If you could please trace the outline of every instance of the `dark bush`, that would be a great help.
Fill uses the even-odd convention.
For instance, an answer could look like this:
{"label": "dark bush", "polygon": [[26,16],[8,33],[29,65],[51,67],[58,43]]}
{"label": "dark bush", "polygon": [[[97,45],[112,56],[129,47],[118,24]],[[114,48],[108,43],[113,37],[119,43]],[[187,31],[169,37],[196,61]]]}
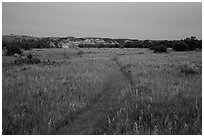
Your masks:
{"label": "dark bush", "polygon": [[81,50],[77,52],[78,57],[79,56],[81,56],[85,53]]}
{"label": "dark bush", "polygon": [[128,41],[123,44],[124,48],[134,48],[134,43],[132,41]]}
{"label": "dark bush", "polygon": [[152,42],[144,45],[143,46],[144,48],[148,48],[152,50],[154,50],[154,48],[158,46],[159,45],[161,45],[156,42]]}
{"label": "dark bush", "polygon": [[198,40],[197,42],[196,40],[196,48],[201,49],[202,49],[202,40]]}
{"label": "dark bush", "polygon": [[189,49],[189,48],[188,44],[187,44],[182,41],[177,41],[179,42],[175,42],[173,46],[173,49],[176,51],[188,51]]}
{"label": "dark bush", "polygon": [[5,41],[2,41],[2,49],[6,49],[9,43]]}
{"label": "dark bush", "polygon": [[152,47],[154,53],[158,53],[167,52],[167,47],[162,44],[161,45]]}
{"label": "dark bush", "polygon": [[35,43],[27,42],[22,42],[20,45],[22,49],[27,50],[29,50],[33,48],[34,47],[33,44]]}
{"label": "dark bush", "polygon": [[143,48],[143,44],[136,40],[135,41],[131,40],[133,41],[127,41],[120,45],[122,46],[119,47],[123,46],[125,48]]}
{"label": "dark bush", "polygon": [[13,45],[8,45],[6,48],[6,54],[7,56],[11,56],[15,54],[22,54],[22,52],[21,48],[17,47],[19,46]]}
{"label": "dark bush", "polygon": [[196,48],[201,49],[202,49],[202,40],[198,40],[195,36],[191,36],[190,38],[187,38],[183,40],[187,45],[188,43],[189,49],[190,50],[196,50]]}
{"label": "dark bush", "polygon": [[96,46],[93,44],[79,44],[78,47],[81,48],[94,48]]}
{"label": "dark bush", "polygon": [[28,59],[32,59],[33,55],[32,54],[28,54],[27,57]]}
{"label": "dark bush", "polygon": [[35,58],[28,59],[26,63],[29,64],[36,64],[40,63],[40,59],[39,59],[35,57]]}
{"label": "dark bush", "polygon": [[29,56],[28,54],[26,58],[25,56],[19,58],[15,60],[15,64],[17,65],[28,64],[37,64],[41,62],[40,59],[35,57],[31,54],[29,54]]}

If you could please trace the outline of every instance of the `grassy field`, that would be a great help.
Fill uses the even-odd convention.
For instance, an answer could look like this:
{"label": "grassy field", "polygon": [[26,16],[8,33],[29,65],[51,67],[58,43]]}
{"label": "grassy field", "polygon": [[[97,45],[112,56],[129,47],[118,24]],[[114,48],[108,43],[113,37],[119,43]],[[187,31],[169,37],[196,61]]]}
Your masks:
{"label": "grassy field", "polygon": [[30,53],[35,55],[41,62],[37,64],[29,64],[25,63],[17,64],[13,63],[19,58],[17,57],[2,56],[2,134],[130,134],[202,134],[202,51],[176,52],[153,54],[149,49],[91,49],[42,49],[23,52],[25,56]]}

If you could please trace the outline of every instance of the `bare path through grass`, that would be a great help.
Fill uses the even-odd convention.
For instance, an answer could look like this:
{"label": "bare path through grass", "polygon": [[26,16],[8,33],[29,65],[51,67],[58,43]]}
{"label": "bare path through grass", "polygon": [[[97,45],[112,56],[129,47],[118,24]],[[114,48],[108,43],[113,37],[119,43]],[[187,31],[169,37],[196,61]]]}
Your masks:
{"label": "bare path through grass", "polygon": [[110,110],[118,107],[119,96],[122,88],[121,87],[121,82],[126,83],[126,85],[130,85],[133,90],[135,90],[136,86],[134,82],[133,77],[126,67],[122,65],[119,61],[118,57],[114,57],[113,59],[110,59],[110,61],[113,61],[116,66],[117,70],[117,74],[110,74],[107,80],[105,81],[103,90],[97,95],[92,99],[91,99],[89,104],[84,108],[80,109],[68,116],[65,116],[59,124],[57,124],[55,130],[53,130],[54,135],[55,134],[97,134],[97,132],[100,132],[101,125],[105,127],[107,127],[107,117],[109,116]]}
{"label": "bare path through grass", "polygon": [[136,89],[135,83],[132,75],[131,74],[130,69],[129,71],[127,67],[122,65],[119,61],[119,58],[115,57],[114,59],[113,57],[113,61],[117,64],[120,69],[120,70],[128,80],[132,89]]}
{"label": "bare path through grass", "polygon": [[[92,99],[90,100],[88,105],[84,108],[78,110],[70,114],[64,116],[64,118],[56,124],[54,131],[53,129],[53,134],[96,134],[101,126],[102,125],[107,123],[107,118],[112,107],[117,107],[118,101],[118,97],[120,94],[122,86],[120,82],[124,83],[129,84],[129,82],[126,78],[122,72],[121,74],[120,68],[118,68],[117,73],[110,74],[106,81],[104,82],[104,86],[103,90],[99,93]],[[106,126],[108,125],[103,125]]]}

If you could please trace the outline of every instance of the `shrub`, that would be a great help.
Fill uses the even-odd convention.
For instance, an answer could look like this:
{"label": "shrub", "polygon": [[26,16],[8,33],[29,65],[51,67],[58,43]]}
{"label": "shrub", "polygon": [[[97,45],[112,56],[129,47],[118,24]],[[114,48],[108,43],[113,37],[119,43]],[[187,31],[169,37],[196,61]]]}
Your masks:
{"label": "shrub", "polygon": [[25,50],[29,50],[33,48],[34,46],[33,47],[34,43],[32,42],[22,42],[21,44],[21,48]]}
{"label": "shrub", "polygon": [[134,46],[133,42],[129,41],[127,42],[126,42],[123,44],[124,48],[133,48]]}
{"label": "shrub", "polygon": [[79,56],[81,56],[85,53],[81,50],[77,52],[78,57]]}
{"label": "shrub", "polygon": [[189,49],[190,50],[195,50],[197,48],[201,49],[202,47],[202,40],[195,39],[197,38],[193,36],[190,37],[192,38],[188,38],[184,39],[184,41],[187,45],[188,43]]}
{"label": "shrub", "polygon": [[196,65],[192,64],[182,64],[184,65],[180,65],[178,68],[178,70],[182,73],[187,74],[185,75],[192,74],[196,74],[200,72],[200,70]]}
{"label": "shrub", "polygon": [[156,46],[152,47],[154,53],[158,53],[167,52],[167,47],[162,44],[160,46]]}
{"label": "shrub", "polygon": [[157,42],[151,42],[151,43],[144,45],[143,44],[143,48],[149,48],[150,50],[154,50],[154,48],[158,46],[159,45],[161,45]]}
{"label": "shrub", "polygon": [[26,56],[28,57],[24,57],[24,56],[19,58],[15,60],[15,64],[17,65],[28,64],[37,64],[41,62],[40,59],[35,57],[31,54],[30,54],[28,55]]}
{"label": "shrub", "polygon": [[19,46],[13,45],[8,45],[6,48],[6,55],[11,56],[15,54],[22,54],[22,52],[21,48],[17,47]]}
{"label": "shrub", "polygon": [[176,51],[188,51],[189,50],[189,46],[185,43],[181,41],[177,41],[179,42],[175,42],[173,46],[173,49]]}
{"label": "shrub", "polygon": [[198,40],[196,43],[196,48],[201,49],[202,49],[202,40]]}
{"label": "shrub", "polygon": [[32,59],[33,55],[32,54],[28,54],[27,57],[28,59]]}
{"label": "shrub", "polygon": [[36,64],[40,63],[40,59],[39,59],[35,57],[35,58],[28,59],[26,63],[29,64]]}

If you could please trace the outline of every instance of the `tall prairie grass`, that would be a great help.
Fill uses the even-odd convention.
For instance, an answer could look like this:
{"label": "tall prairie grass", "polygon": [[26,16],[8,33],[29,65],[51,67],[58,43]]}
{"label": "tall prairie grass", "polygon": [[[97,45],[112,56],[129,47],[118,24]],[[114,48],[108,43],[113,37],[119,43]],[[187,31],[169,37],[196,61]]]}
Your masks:
{"label": "tall prairie grass", "polygon": [[148,50],[142,50],[143,54],[139,54],[141,49],[90,49],[45,49],[28,51],[22,54],[34,54],[41,61],[36,64],[26,62],[19,65],[15,64],[16,57],[3,56],[2,63],[2,134],[102,134],[194,134],[202,134],[202,57],[202,52],[185,52],[154,54]]}

